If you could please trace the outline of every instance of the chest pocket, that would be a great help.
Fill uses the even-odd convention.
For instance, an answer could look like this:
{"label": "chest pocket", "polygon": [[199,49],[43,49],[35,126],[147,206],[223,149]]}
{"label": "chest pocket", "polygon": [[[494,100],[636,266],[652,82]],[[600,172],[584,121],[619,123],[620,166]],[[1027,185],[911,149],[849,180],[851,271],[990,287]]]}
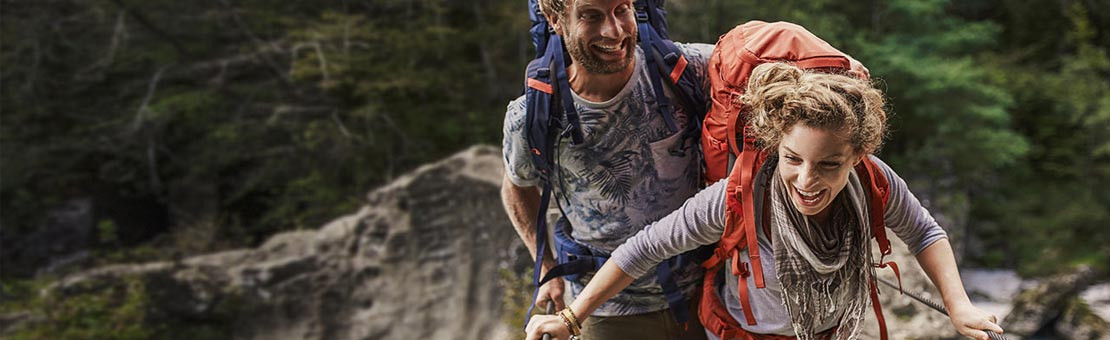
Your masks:
{"label": "chest pocket", "polygon": [[653,166],[659,178],[664,180],[680,178],[689,171],[694,171],[694,164],[696,149],[690,147],[691,140],[685,137],[683,132],[679,131],[664,139],[650,143]]}

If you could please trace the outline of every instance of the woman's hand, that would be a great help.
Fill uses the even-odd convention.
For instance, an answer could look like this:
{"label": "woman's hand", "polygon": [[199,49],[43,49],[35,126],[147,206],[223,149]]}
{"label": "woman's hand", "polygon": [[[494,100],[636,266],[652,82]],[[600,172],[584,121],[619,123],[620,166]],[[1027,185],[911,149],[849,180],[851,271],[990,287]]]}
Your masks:
{"label": "woman's hand", "polygon": [[940,292],[949,313],[951,322],[960,334],[979,340],[990,340],[984,330],[989,330],[999,334],[1004,331],[997,324],[997,317],[972,305],[962,284],[951,246],[946,237],[938,240],[916,255],[918,262]]}
{"label": "woman's hand", "polygon": [[562,321],[561,317],[556,314],[554,315],[534,315],[530,320],[525,329],[526,335],[526,340],[541,340],[545,333],[550,335],[552,340],[567,340],[570,336],[570,330],[566,324]]}
{"label": "woman's hand", "polygon": [[[569,307],[578,326],[597,308],[604,302],[612,297],[629,285],[635,279],[626,273],[613,261],[607,261],[598,271]],[[544,333],[551,335],[551,340],[566,340],[570,338],[571,330],[559,315],[556,313],[551,315],[536,315],[531,318],[525,330],[528,340],[541,340]]]}
{"label": "woman's hand", "polygon": [[980,340],[989,340],[988,335],[982,330],[989,330],[999,334],[1003,334],[1003,329],[997,325],[997,318],[992,314],[982,310],[969,303],[949,309],[950,320],[959,333],[968,337]]}

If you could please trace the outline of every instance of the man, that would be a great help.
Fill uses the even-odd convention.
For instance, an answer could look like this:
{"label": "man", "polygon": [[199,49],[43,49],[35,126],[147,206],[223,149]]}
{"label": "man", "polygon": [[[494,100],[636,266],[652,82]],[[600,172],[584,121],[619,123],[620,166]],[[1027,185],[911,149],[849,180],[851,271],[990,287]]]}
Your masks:
{"label": "man", "polygon": [[[675,121],[679,126],[678,133],[670,130],[659,112],[643,53],[636,44],[637,25],[633,0],[540,0],[540,6],[556,33],[562,37],[572,61],[567,69],[569,84],[581,122],[583,142],[575,145],[563,139],[555,151],[556,173],[552,175],[554,199],[570,223],[569,236],[592,250],[607,253],[647,225],[679,207],[698,190],[701,155],[696,146],[698,142],[683,135],[691,122],[683,105],[675,105]],[[688,325],[677,324],[652,270],[595,311],[583,324],[583,339],[705,339],[705,334],[692,308]],[[536,252],[534,219],[540,207],[539,177],[531,161],[525,135],[525,100],[523,96],[509,103],[504,126],[504,150],[506,174],[502,187],[502,200],[514,226],[534,257]],[[537,304],[544,306],[549,300],[562,310],[566,298],[574,299],[588,280],[588,275],[578,283],[555,278],[540,288]],[[708,89],[707,64],[713,46],[705,44],[678,44],[696,75]],[[675,270],[676,281],[692,307],[703,273],[697,263],[689,263]],[[556,265],[549,254],[544,254],[543,272]],[[680,102],[673,93],[667,92],[672,103]]]}

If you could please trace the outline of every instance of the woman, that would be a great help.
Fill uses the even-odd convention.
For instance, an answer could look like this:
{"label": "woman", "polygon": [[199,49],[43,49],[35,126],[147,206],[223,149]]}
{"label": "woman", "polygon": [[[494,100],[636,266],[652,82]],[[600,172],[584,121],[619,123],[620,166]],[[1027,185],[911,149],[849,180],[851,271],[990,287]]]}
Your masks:
{"label": "woman", "polygon": [[[766,289],[749,290],[757,325],[743,325],[744,330],[757,339],[760,334],[812,338],[854,339],[859,333],[868,304],[867,280],[870,276],[870,245],[865,218],[868,206],[853,166],[878,150],[885,132],[886,117],[881,93],[865,81],[841,75],[808,72],[783,63],[770,63],[755,68],[743,99],[753,114],[751,125],[760,145],[775,152],[757,176],[770,176],[770,188],[753,193],[771,204],[768,227],[758,234],[760,252],[765,254]],[[721,239],[725,222],[725,179],[690,198],[683,207],[642,230],[619,247],[569,307],[553,315],[534,315],[526,328],[528,340],[538,340],[545,332],[555,339],[566,339],[577,332],[585,316],[663,259]],[[907,244],[942,295],[952,323],[962,335],[987,340],[984,329],[1002,333],[994,316],[973,306],[964,291],[946,235],[889,167],[872,157],[888,178],[891,192],[883,220]],[[718,292],[734,320],[744,320],[736,292],[738,283],[735,276],[725,275],[728,279],[718,283]]]}

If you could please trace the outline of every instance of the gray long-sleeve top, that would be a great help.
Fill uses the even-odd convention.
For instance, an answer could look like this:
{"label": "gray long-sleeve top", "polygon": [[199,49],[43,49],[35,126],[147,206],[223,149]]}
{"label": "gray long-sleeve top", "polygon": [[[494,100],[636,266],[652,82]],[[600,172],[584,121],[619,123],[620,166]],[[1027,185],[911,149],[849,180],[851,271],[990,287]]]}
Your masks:
{"label": "gray long-sleeve top", "polygon": [[[686,201],[682,207],[640,231],[613,252],[610,261],[614,261],[623,271],[633,277],[639,277],[661,261],[700,246],[714,243],[722,237],[725,226],[726,179],[713,184]],[[882,170],[890,184],[890,195],[884,216],[885,224],[908,245],[915,256],[937,240],[948,237],[945,232],[907,187],[905,182],[886,164],[874,156],[869,156]],[[794,335],[788,315],[782,303],[781,293],[782,287],[775,272],[773,250],[769,239],[761,230],[758,234],[758,242],[762,258],[766,289],[756,289],[753,280],[747,280],[753,313],[758,325],[750,326],[743,322],[739,322],[746,331],[764,334]],[[726,270],[724,285],[718,286],[718,293],[735,320],[745,320],[737,293],[738,278]],[[742,258],[747,258],[747,250],[740,253]],[[726,262],[724,268],[729,268],[730,264]],[[766,168],[761,175],[767,176]],[[833,325],[823,325],[822,329]]]}

